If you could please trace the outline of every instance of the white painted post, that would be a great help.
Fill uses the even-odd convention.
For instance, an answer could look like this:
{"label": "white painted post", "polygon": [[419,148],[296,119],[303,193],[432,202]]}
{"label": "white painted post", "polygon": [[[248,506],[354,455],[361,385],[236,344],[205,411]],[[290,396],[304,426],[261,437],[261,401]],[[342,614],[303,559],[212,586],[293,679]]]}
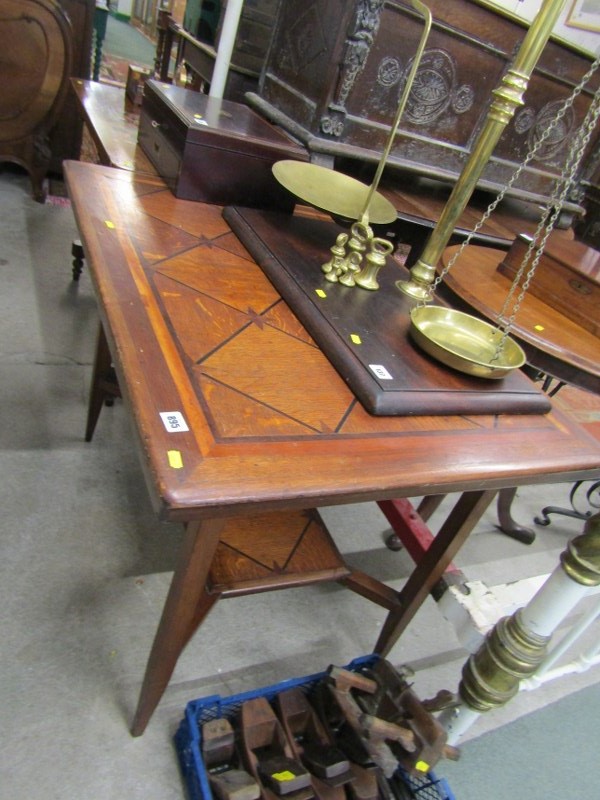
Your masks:
{"label": "white painted post", "polygon": [[243,0],[228,0],[224,17],[209,93],[209,97],[223,98],[224,91],[230,64],[243,4]]}

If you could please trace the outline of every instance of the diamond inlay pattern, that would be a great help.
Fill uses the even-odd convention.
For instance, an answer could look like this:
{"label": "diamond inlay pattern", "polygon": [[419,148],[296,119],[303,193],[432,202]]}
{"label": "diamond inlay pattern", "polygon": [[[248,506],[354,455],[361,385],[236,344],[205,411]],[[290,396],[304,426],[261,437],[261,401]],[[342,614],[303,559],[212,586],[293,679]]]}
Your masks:
{"label": "diamond inlay pattern", "polygon": [[[336,430],[356,401],[337,374],[329,369],[328,361],[280,297],[264,274],[249,257],[237,238],[230,234],[205,240],[154,265],[153,283],[195,384],[204,395],[215,435],[224,438],[257,435],[257,426],[266,435],[286,436],[326,433]],[[178,250],[181,238],[173,235],[165,238]],[[285,362],[272,356],[283,350],[287,353]],[[247,369],[248,361],[254,365],[252,371]]]}
{"label": "diamond inlay pattern", "polygon": [[[179,202],[168,190],[140,192],[131,187],[131,204],[137,203],[136,214],[143,215],[145,224],[129,228],[129,238],[156,298],[197,394],[216,441],[311,438],[343,434],[350,436],[401,436],[411,430],[430,434],[437,424],[445,430],[447,417],[375,417],[365,411],[263,272],[224,219],[221,207]],[[466,431],[494,427],[504,422],[492,415],[454,417],[454,427]],[[542,418],[535,417],[523,421],[524,427],[544,425]]]}
{"label": "diamond inlay pattern", "polygon": [[284,578],[293,579],[300,583],[312,583],[322,575],[322,579],[340,578],[349,574],[336,547],[316,511],[297,511],[265,514],[228,522],[222,534],[210,572],[209,583],[210,591],[222,591],[251,581],[254,585]]}

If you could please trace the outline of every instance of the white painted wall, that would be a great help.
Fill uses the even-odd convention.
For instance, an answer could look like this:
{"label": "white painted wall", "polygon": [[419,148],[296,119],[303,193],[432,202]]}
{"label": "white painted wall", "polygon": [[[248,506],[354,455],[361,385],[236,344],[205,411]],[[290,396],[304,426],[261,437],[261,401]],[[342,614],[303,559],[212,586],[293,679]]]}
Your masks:
{"label": "white painted wall", "polygon": [[111,3],[111,9],[116,11],[120,14],[128,17],[132,17],[132,12],[133,0],[119,0],[116,2],[113,0]]}
{"label": "white painted wall", "polygon": [[[582,30],[566,24],[570,12],[575,0],[567,0],[554,31],[556,36],[582,49],[594,56],[600,53],[600,33]],[[542,0],[487,0],[487,4],[498,7],[512,13],[529,22],[535,17],[542,4]],[[590,9],[593,14],[598,14],[598,22],[600,26],[600,0],[586,0],[586,9]]]}

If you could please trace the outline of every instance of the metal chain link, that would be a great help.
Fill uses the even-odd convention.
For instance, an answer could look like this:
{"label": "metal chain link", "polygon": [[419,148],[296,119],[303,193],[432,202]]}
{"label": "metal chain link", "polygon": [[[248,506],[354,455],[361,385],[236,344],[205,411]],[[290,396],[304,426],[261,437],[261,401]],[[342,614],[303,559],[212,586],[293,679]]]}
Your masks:
{"label": "metal chain link", "polygon": [[[544,250],[548,239],[562,210],[566,198],[574,177],[598,120],[600,116],[600,92],[595,95],[593,101],[589,108],[583,123],[576,135],[570,148],[563,173],[556,182],[554,192],[545,207],[545,212],[531,241],[514,280],[509,293],[498,316],[503,327],[504,334],[498,346],[502,345],[514,321],[524,297],[528,289]],[[506,315],[512,297],[530,259],[535,248],[535,255],[531,262],[520,292],[513,306],[511,316],[503,324],[501,321]],[[536,243],[547,219],[547,226],[536,250]]]}
{"label": "metal chain link", "polygon": [[[431,285],[426,296],[419,302],[418,306],[423,306],[430,302],[438,286],[454,265],[466,247],[470,245],[473,238],[485,223],[518,179],[524,169],[543,145],[572,106],[575,100],[583,90],[585,86],[600,65],[600,54],[568,98],[564,102],[553,119],[545,130],[528,152],[522,162],[513,173],[504,187],[484,212],[480,219],[450,259],[446,266],[440,271]],[[534,235],[534,243],[543,228],[547,217],[547,212],[542,217]],[[514,289],[521,277],[523,269],[520,269],[509,294],[509,298],[514,293]],[[565,168],[562,169],[561,178],[564,174]],[[552,192],[556,193],[556,186]],[[570,160],[568,156],[566,164]],[[502,344],[506,335],[502,338]]]}

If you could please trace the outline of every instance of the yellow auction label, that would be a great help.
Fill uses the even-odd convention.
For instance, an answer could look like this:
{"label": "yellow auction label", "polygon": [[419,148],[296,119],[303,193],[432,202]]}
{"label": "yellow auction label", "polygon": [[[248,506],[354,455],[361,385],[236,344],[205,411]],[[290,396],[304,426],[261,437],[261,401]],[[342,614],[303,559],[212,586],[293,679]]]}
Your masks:
{"label": "yellow auction label", "polygon": [[534,326],[534,328],[536,331],[540,331],[540,332],[544,330],[544,326],[539,324],[538,324]]}
{"label": "yellow auction label", "polygon": [[315,291],[317,295],[318,296],[322,298],[326,298],[327,295],[326,294],[324,290],[320,289],[316,289]]}
{"label": "yellow auction label", "polygon": [[286,770],[278,773],[273,773],[272,776],[275,780],[281,781],[281,782],[294,780],[296,777],[296,775],[290,771]]}
{"label": "yellow auction label", "polygon": [[350,338],[353,343],[358,345],[362,344],[362,342],[360,336],[356,334],[352,334],[351,333]]}
{"label": "yellow auction label", "polygon": [[181,452],[177,450],[170,450],[167,452],[168,458],[169,466],[175,469],[179,469],[183,468],[183,464]]}
{"label": "yellow auction label", "polygon": [[105,223],[106,227],[110,229],[114,229],[115,228],[115,224],[111,221],[110,220],[106,220]]}
{"label": "yellow auction label", "polygon": [[418,771],[426,773],[429,769],[429,765],[425,762],[421,760],[415,764],[415,767]]}

